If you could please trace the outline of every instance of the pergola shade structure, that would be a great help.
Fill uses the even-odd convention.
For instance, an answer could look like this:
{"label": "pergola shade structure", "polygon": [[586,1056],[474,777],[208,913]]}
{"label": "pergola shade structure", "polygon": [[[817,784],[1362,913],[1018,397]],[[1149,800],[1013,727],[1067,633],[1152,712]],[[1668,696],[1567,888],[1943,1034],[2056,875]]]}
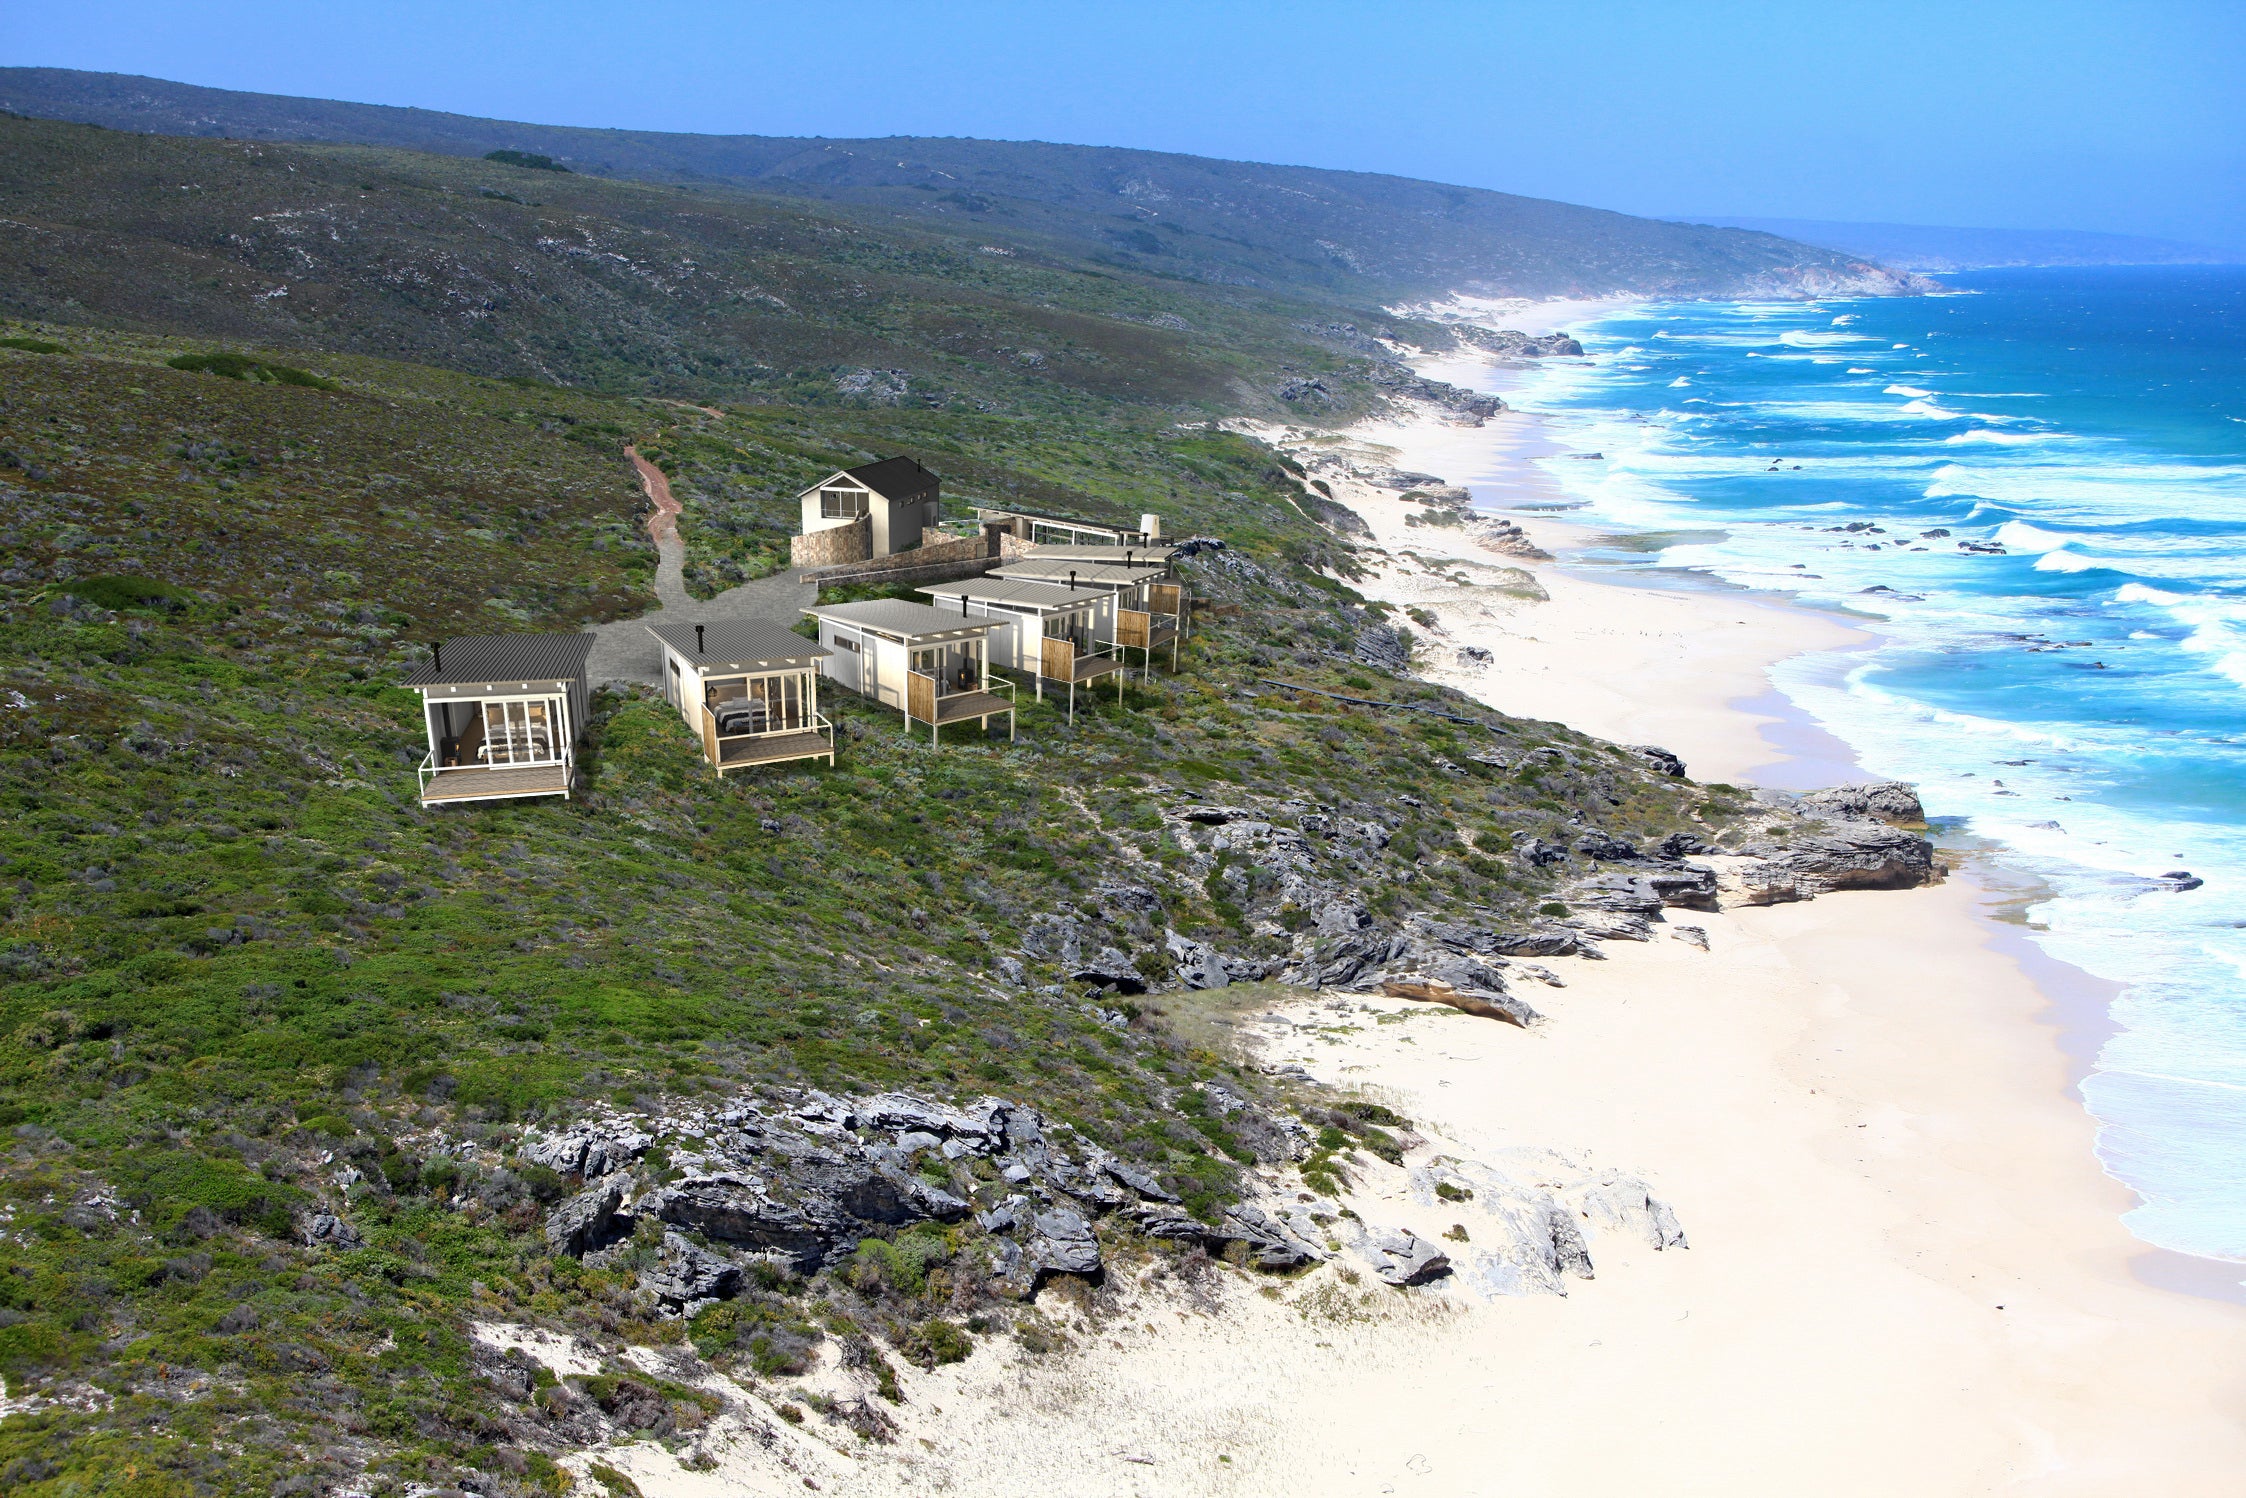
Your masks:
{"label": "pergola shade structure", "polygon": [[699,625],[647,625],[662,649],[665,695],[699,740],[703,754],[718,775],[780,763],[818,758],[835,763],[835,737],[832,723],[820,713],[818,699],[820,667],[830,651],[780,625],[766,621],[729,620]]}
{"label": "pergola shade structure", "polygon": [[870,699],[899,709],[909,731],[922,722],[930,727],[932,743],[939,742],[942,725],[976,719],[988,731],[991,719],[1004,715],[1010,740],[1015,730],[1013,684],[990,673],[989,638],[1005,626],[987,619],[968,617],[901,600],[879,599],[809,608],[804,611],[817,623],[820,644],[830,652],[821,665],[826,677]]}
{"label": "pergola shade structure", "polygon": [[422,694],[428,752],[418,769],[423,805],[570,794],[574,780],[574,747],[589,708],[584,665],[594,640],[588,633],[456,637],[433,647],[431,663],[408,674],[403,685]]}
{"label": "pergola shade structure", "polygon": [[991,620],[999,626],[990,637],[988,656],[994,665],[1033,676],[1039,701],[1048,680],[1066,685],[1071,722],[1077,687],[1113,673],[1121,702],[1124,667],[1112,649],[1116,595],[1106,588],[1071,588],[1047,582],[991,577],[982,577],[920,587],[941,614]]}
{"label": "pergola shade structure", "polygon": [[993,578],[1064,585],[1072,589],[1101,589],[1116,596],[1110,641],[1119,650],[1141,650],[1143,664],[1150,666],[1154,652],[1163,645],[1170,645],[1173,671],[1177,665],[1178,642],[1185,629],[1186,609],[1183,587],[1171,576],[1166,563],[1154,566],[1113,564],[1039,555],[1008,563],[989,574]]}

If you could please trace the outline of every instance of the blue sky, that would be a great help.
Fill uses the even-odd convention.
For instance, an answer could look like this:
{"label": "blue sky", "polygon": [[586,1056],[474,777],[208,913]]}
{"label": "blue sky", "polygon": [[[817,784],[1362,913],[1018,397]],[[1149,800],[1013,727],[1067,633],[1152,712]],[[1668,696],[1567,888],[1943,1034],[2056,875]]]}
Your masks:
{"label": "blue sky", "polygon": [[426,107],[552,123],[789,135],[961,135],[1082,142],[1397,173],[1661,215],[1757,215],[2146,233],[2246,247],[2246,0],[1796,1],[1792,3],[1388,0],[1384,3],[983,3],[979,0],[686,3],[352,3],[348,0],[77,0],[9,5],[0,16],[0,62],[140,73],[214,86]]}

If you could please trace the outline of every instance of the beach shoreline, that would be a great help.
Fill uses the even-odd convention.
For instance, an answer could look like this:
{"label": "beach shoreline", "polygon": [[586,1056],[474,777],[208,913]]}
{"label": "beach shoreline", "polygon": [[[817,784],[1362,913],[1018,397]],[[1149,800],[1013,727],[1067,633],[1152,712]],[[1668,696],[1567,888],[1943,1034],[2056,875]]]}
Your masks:
{"label": "beach shoreline", "polygon": [[[1648,942],[1607,941],[1603,960],[1550,959],[1559,987],[1520,984],[1545,1021],[1528,1030],[1405,999],[1362,995],[1270,996],[1233,1016],[1235,1056],[1393,1107],[1420,1138],[1404,1163],[1550,1161],[1643,1183],[1676,1213],[1689,1248],[1586,1224],[1596,1275],[1555,1294],[1485,1296],[1460,1276],[1401,1293],[1363,1281],[1347,1257],[1285,1280],[1215,1265],[1196,1283],[1122,1263],[1097,1290],[1041,1297],[1037,1313],[1068,1350],[1040,1357],[995,1337],[957,1366],[903,1370],[896,1442],[875,1448],[747,1423],[704,1442],[716,1465],[694,1472],[651,1443],[587,1454],[631,1475],[650,1497],[785,1491],[1111,1495],[1661,1493],[1730,1498],[2165,1494],[2230,1495],[2246,1456],[2246,1316],[2232,1267],[2147,1247],[2121,1223],[2132,1194],[2101,1169],[2077,1085],[2108,1030],[2109,987],[2035,948],[2019,922],[2029,892],[1965,850],[1945,884],[1712,912],[1673,910]],[[1430,412],[1338,433],[1258,427],[1368,526],[1352,585],[1419,637],[1415,668],[1507,712],[1680,753],[1696,778],[1799,788],[1853,777],[1854,756],[1771,683],[1776,662],[1872,644],[1850,620],[1737,589],[1636,586],[1596,565],[1607,539],[1566,515],[1534,460],[1555,445],[1518,413],[1475,428]],[[1467,1245],[1487,1220],[1367,1158],[1356,1164],[1349,1203],[1364,1219]],[[1523,529],[1496,551],[1473,524],[1431,523],[1414,487],[1433,477]],[[1541,332],[1591,315],[1570,303],[1503,323]],[[1264,1189],[1292,1194],[1291,1175],[1270,1171]]]}

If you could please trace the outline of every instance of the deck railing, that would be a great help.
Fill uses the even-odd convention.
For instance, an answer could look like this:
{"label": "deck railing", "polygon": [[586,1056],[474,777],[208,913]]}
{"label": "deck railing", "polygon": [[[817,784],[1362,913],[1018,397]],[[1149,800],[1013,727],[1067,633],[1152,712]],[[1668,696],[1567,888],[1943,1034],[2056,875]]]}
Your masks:
{"label": "deck railing", "polygon": [[723,766],[722,746],[738,742],[810,733],[822,735],[831,748],[836,740],[833,723],[821,713],[799,711],[792,715],[793,722],[784,722],[779,726],[745,732],[720,732],[715,713],[705,702],[701,715],[701,736],[706,757],[713,766]]}
{"label": "deck railing", "polygon": [[436,763],[434,752],[427,754],[417,767],[421,798],[427,799],[432,783],[440,776],[474,775],[515,770],[558,768],[568,772],[566,779],[574,780],[573,750],[565,749],[560,756],[544,760],[512,764],[492,765],[488,763],[478,763],[441,766]]}

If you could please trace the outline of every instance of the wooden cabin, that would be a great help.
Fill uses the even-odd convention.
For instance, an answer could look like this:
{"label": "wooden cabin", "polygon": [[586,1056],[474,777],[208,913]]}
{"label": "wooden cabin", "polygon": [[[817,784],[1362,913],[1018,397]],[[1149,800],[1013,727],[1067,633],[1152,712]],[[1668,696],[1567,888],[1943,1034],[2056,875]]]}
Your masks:
{"label": "wooden cabin", "polygon": [[1187,622],[1183,588],[1164,564],[1159,566],[1127,565],[1077,561],[1038,554],[993,569],[990,578],[1064,584],[1072,589],[1085,588],[1109,591],[1117,597],[1111,641],[1119,651],[1140,650],[1145,666],[1164,644],[1170,647],[1172,670],[1176,670],[1178,643]]}
{"label": "wooden cabin", "polygon": [[433,647],[431,663],[411,672],[402,684],[422,694],[428,753],[419,768],[422,805],[572,794],[575,746],[590,708],[585,664],[594,642],[592,634],[521,634],[456,637]]}
{"label": "wooden cabin", "polygon": [[1117,594],[1107,588],[1071,588],[1049,582],[983,577],[920,587],[941,613],[992,620],[1001,626],[989,637],[988,656],[994,666],[1033,675],[1038,701],[1048,680],[1066,685],[1069,716],[1072,722],[1076,687],[1116,674],[1120,703],[1124,665],[1112,650]]}
{"label": "wooden cabin", "polygon": [[866,549],[858,554],[831,558],[835,561],[862,560],[917,548],[922,542],[924,531],[939,524],[941,504],[940,478],[909,457],[897,456],[834,473],[798,495],[803,537],[865,523]]}
{"label": "wooden cabin", "polygon": [[835,762],[835,729],[818,710],[819,667],[831,652],[785,627],[768,621],[724,620],[700,625],[647,625],[661,647],[664,694],[699,740],[703,754],[721,778],[734,771],[812,758]]}
{"label": "wooden cabin", "polygon": [[1013,683],[991,675],[989,638],[1005,626],[987,618],[968,617],[903,600],[879,599],[806,608],[805,613],[817,622],[819,641],[830,653],[821,665],[827,678],[870,699],[899,709],[910,732],[917,722],[930,726],[932,742],[940,742],[941,726],[976,719],[987,732],[992,719],[1004,715],[1010,740],[1015,733]]}

